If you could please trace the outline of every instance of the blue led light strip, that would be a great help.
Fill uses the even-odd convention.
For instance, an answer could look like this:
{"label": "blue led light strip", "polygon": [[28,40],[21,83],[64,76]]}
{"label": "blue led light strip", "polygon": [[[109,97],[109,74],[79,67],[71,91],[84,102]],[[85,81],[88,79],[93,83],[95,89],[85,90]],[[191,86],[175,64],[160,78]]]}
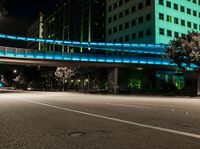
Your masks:
{"label": "blue led light strip", "polygon": [[14,40],[19,40],[27,42],[40,42],[50,44],[61,45],[73,47],[79,47],[91,49],[108,51],[119,52],[135,53],[150,54],[160,55],[164,55],[166,54],[165,49],[165,45],[153,44],[142,44],[124,43],[116,43],[98,42],[86,42],[70,41],[56,40],[50,39],[36,38],[24,37],[8,35],[4,34],[0,34],[0,38]]}

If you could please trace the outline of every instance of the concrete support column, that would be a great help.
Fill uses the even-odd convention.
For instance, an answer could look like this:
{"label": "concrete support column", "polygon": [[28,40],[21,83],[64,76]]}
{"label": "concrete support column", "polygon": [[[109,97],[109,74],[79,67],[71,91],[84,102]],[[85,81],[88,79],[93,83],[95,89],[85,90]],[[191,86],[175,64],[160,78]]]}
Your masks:
{"label": "concrete support column", "polygon": [[200,74],[197,74],[197,96],[200,96]]}
{"label": "concrete support column", "polygon": [[108,81],[109,89],[109,93],[112,93],[117,94],[118,92],[118,73],[119,69],[117,68],[112,68],[108,70]]}

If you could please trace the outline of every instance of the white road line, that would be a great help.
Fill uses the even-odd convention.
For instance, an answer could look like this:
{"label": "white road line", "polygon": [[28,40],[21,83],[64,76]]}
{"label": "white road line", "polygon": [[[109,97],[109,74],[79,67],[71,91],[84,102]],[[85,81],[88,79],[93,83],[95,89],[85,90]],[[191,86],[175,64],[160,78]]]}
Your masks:
{"label": "white road line", "polygon": [[134,108],[147,109],[153,109],[153,108],[142,106],[134,106],[122,104],[116,104],[110,103],[106,103],[107,105],[118,106],[125,107]]}
{"label": "white road line", "polygon": [[85,115],[98,118],[104,119],[117,122],[125,124],[133,125],[136,126],[146,128],[157,130],[164,132],[166,132],[179,135],[190,137],[198,139],[200,139],[200,135],[192,133],[188,133],[188,132],[181,131],[165,128],[160,127],[151,125],[144,124],[130,121],[114,118],[100,115],[90,113],[82,111],[70,109],[69,108],[65,108],[49,104],[39,102],[26,99],[19,99],[17,100],[21,100],[36,104],[48,107],[62,110],[71,112]]}

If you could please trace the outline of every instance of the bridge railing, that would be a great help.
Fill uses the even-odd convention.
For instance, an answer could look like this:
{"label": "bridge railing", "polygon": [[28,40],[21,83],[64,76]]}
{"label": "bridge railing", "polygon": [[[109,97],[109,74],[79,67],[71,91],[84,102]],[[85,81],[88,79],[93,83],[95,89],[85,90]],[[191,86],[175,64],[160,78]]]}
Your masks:
{"label": "bridge railing", "polygon": [[165,50],[165,45],[153,44],[144,44],[126,43],[119,43],[101,42],[82,42],[74,41],[56,40],[51,39],[35,38],[26,37],[14,36],[10,35],[0,34],[0,38],[12,40],[16,40],[28,42],[37,42],[49,44],[58,45],[62,45],[71,47],[84,48],[88,48],[96,50],[107,51],[119,52],[138,53],[142,53],[155,54],[162,55],[166,53]]}
{"label": "bridge railing", "polygon": [[131,56],[108,55],[102,54],[94,54],[74,53],[68,53],[56,52],[38,51],[34,50],[17,48],[3,47],[0,46],[0,57],[16,58],[27,59],[32,59],[39,60],[37,59],[44,60],[64,61],[71,61],[88,62],[107,63],[115,63],[134,64],[148,64],[172,66],[176,66],[175,64],[171,63],[171,60],[169,59],[164,58],[160,56],[143,56],[139,55]]}

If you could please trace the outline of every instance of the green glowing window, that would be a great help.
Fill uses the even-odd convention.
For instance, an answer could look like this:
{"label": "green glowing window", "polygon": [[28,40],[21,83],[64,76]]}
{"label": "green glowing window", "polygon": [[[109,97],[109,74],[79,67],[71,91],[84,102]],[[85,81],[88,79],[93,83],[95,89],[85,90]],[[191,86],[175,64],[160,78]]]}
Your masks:
{"label": "green glowing window", "polygon": [[178,5],[176,4],[174,4],[174,9],[177,10],[178,10]]}
{"label": "green glowing window", "polygon": [[178,18],[174,18],[174,22],[175,24],[179,24],[179,22]]}
{"label": "green glowing window", "polygon": [[187,8],[187,14],[191,14],[191,9]]}
{"label": "green glowing window", "polygon": [[181,6],[181,12],[185,12],[185,7]]}
{"label": "green glowing window", "polygon": [[167,30],[167,36],[171,37],[172,35],[172,31],[171,30]]}
{"label": "green glowing window", "polygon": [[187,24],[188,27],[191,28],[191,22],[188,21]]}
{"label": "green glowing window", "polygon": [[184,26],[185,26],[185,20],[181,20],[181,25]]}
{"label": "green glowing window", "polygon": [[171,22],[170,23],[172,22],[172,17],[168,15],[167,16],[167,22]]}
{"label": "green glowing window", "polygon": [[159,14],[159,18],[160,20],[164,20],[164,14],[160,13]]}
{"label": "green glowing window", "polygon": [[161,28],[159,30],[160,35],[164,35],[164,30],[165,29]]}
{"label": "green glowing window", "polygon": [[174,37],[177,38],[179,37],[179,33],[178,32],[174,32]]}
{"label": "green glowing window", "polygon": [[170,8],[171,8],[171,2],[167,1],[166,6]]}
{"label": "green glowing window", "polygon": [[159,0],[159,4],[161,5],[165,5],[164,4],[163,0]]}

